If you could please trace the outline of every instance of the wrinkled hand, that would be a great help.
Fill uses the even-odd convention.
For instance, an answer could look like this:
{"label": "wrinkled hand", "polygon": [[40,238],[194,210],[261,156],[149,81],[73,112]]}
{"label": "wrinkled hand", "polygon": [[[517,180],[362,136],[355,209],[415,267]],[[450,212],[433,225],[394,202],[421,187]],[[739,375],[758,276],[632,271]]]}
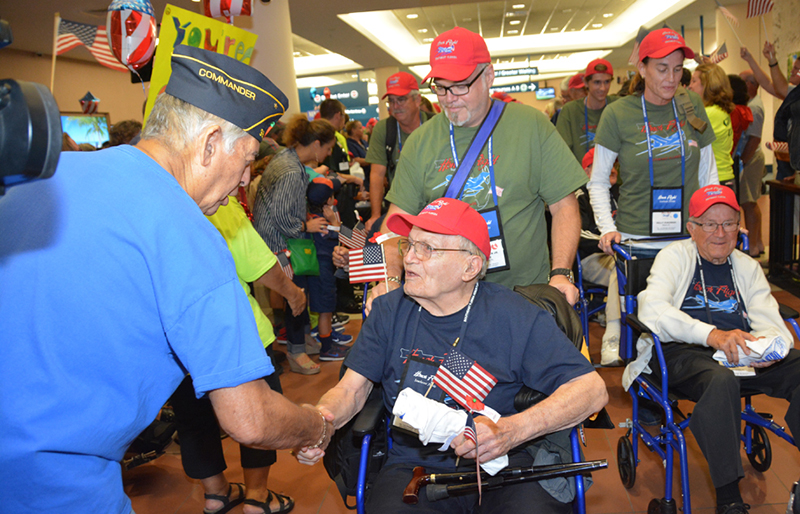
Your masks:
{"label": "wrinkled hand", "polygon": [[739,364],[739,354],[736,347],[741,347],[744,354],[748,356],[751,352],[746,345],[746,341],[755,341],[757,338],[748,333],[738,329],[729,331],[715,329],[708,335],[707,342],[708,346],[718,350],[722,350],[726,355],[727,361],[733,364]]}
{"label": "wrinkled hand", "polygon": [[302,407],[317,410],[323,414],[327,424],[326,429],[326,435],[319,447],[312,448],[304,447],[295,449],[292,453],[301,464],[312,465],[319,461],[325,455],[325,451],[335,430],[334,425],[335,415],[323,406],[315,407],[307,404]]}
{"label": "wrinkled hand", "polygon": [[370,313],[373,301],[378,297],[383,295],[391,291],[400,287],[400,284],[393,281],[391,282],[380,282],[369,291],[364,307],[364,311],[367,316]]}
{"label": "wrinkled hand", "polygon": [[307,221],[306,224],[306,232],[311,233],[321,233],[323,236],[328,234],[327,226],[328,222],[325,218],[321,217],[317,217]]}
{"label": "wrinkled hand", "polygon": [[474,443],[466,438],[462,434],[453,439],[450,445],[458,456],[471,459],[478,459],[481,464],[505,455],[518,444],[515,438],[517,431],[511,422],[504,418],[499,418],[497,425],[485,416],[477,416],[475,420],[478,444],[477,452]]}
{"label": "wrinkled hand", "polygon": [[303,289],[296,286],[292,283],[293,290],[291,295],[289,295],[286,299],[289,305],[294,316],[298,316],[305,310],[306,306],[307,299],[305,293]]}
{"label": "wrinkled hand", "polygon": [[332,260],[334,265],[339,268],[343,268],[349,264],[349,251],[346,247],[342,246],[336,246],[333,251]]}
{"label": "wrinkled hand", "polygon": [[749,50],[745,47],[744,46],[740,48],[740,57],[744,60],[749,63],[754,61],[754,59],[752,55]]}
{"label": "wrinkled hand", "polygon": [[554,287],[564,294],[568,302],[572,307],[579,300],[579,292],[575,285],[571,283],[567,277],[562,275],[554,275],[548,284]]}
{"label": "wrinkled hand", "polygon": [[602,235],[598,244],[598,246],[605,254],[610,255],[614,255],[612,244],[616,243],[620,243],[621,239],[621,235],[618,231],[613,231]]}

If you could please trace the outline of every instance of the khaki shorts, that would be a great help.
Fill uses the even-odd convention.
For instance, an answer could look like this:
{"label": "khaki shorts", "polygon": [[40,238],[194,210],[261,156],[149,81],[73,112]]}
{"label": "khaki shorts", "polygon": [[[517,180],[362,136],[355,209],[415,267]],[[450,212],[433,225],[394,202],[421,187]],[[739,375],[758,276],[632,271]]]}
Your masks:
{"label": "khaki shorts", "polygon": [[762,179],[765,173],[765,161],[763,152],[757,152],[753,157],[749,163],[745,165],[740,178],[740,204],[751,203],[755,203],[761,195]]}

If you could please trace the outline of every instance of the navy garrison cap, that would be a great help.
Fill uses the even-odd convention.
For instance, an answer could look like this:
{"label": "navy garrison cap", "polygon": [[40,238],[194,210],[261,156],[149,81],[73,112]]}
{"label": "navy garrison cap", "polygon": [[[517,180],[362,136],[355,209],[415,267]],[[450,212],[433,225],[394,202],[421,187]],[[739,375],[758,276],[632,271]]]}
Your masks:
{"label": "navy garrison cap", "polygon": [[174,48],[171,60],[172,72],[165,92],[231,123],[242,129],[260,142],[272,124],[284,114],[288,105],[288,99],[271,81],[256,69],[225,55],[185,45],[179,45]]}

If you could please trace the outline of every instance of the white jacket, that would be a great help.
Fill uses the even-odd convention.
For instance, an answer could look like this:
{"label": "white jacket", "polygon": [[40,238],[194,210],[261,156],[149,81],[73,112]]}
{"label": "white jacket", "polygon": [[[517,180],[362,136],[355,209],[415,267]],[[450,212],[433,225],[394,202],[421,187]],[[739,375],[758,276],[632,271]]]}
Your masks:
{"label": "white jacket", "polygon": [[[697,260],[697,249],[691,238],[671,243],[658,253],[647,281],[647,288],[638,295],[638,318],[664,342],[681,342],[706,346],[709,333],[716,327],[693,318],[680,309],[696,268]],[[755,337],[781,336],[787,341],[793,341],[792,336],[780,316],[777,302],[772,295],[769,284],[758,262],[737,249],[730,256],[737,285],[749,319],[752,333]],[[641,372],[650,373],[649,362],[652,352],[653,340],[649,336],[640,338],[637,342],[638,357],[625,368],[622,381],[626,391]]]}

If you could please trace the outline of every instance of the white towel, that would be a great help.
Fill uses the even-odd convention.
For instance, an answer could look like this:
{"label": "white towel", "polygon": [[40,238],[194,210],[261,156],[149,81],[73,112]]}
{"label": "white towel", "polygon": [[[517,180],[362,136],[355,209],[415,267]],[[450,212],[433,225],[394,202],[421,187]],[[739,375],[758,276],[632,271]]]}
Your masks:
{"label": "white towel", "polygon": [[[410,388],[405,388],[398,395],[393,410],[393,414],[419,431],[419,440],[426,445],[431,442],[436,443],[444,443],[438,450],[446,452],[451,441],[463,432],[467,421],[467,412],[462,410],[456,410],[434,400],[427,398]],[[493,475],[508,465],[508,457],[505,455],[480,465],[486,472]],[[480,412],[496,422],[501,416],[488,406]]]}
{"label": "white towel", "polygon": [[721,349],[714,353],[713,358],[728,368],[750,366],[755,364],[773,361],[779,361],[788,355],[789,348],[786,342],[779,336],[775,336],[770,338],[760,338],[753,341],[747,341],[746,345],[751,352],[750,355],[745,355],[740,347],[737,347],[739,358],[739,363],[735,365],[727,361],[726,355]]}

